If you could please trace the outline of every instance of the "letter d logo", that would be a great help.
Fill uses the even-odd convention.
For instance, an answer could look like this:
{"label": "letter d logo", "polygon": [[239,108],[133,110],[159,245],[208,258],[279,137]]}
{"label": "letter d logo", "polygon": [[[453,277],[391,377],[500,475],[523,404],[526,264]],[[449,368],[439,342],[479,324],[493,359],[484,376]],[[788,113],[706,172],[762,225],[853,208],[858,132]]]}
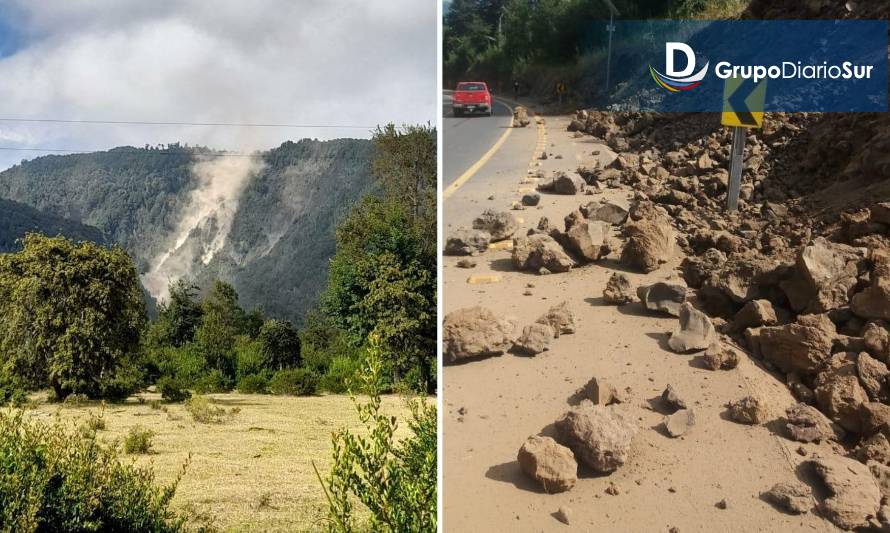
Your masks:
{"label": "letter d logo", "polygon": [[[665,72],[667,76],[678,78],[682,78],[691,75],[694,71],[696,61],[694,52],[690,46],[684,43],[676,42],[666,42]],[[686,54],[686,68],[681,71],[674,70],[674,60],[677,51]]]}
{"label": "letter d logo", "polygon": [[[651,76],[658,85],[673,93],[690,90],[700,85],[707,72],[709,61],[704,66],[698,73],[693,74],[696,64],[696,58],[693,50],[688,44],[677,42],[666,42],[665,47],[665,75],[658,71],[650,63],[649,68]],[[686,56],[686,67],[681,71],[676,70],[674,62],[678,51]]]}

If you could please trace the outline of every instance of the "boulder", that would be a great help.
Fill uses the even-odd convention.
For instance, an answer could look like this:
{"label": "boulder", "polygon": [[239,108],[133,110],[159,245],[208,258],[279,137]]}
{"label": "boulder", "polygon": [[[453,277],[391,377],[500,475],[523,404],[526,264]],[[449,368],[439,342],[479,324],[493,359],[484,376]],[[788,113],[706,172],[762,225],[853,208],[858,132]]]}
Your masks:
{"label": "boulder", "polygon": [[726,346],[719,342],[714,342],[708,347],[703,355],[702,360],[705,367],[711,370],[730,370],[737,367],[739,362],[739,354],[733,349]]}
{"label": "boulder", "polygon": [[872,401],[879,401],[885,403],[890,403],[890,388],[888,388],[888,379],[890,375],[887,365],[870,356],[867,352],[861,352],[858,356],[856,362],[858,376],[861,384]]}
{"label": "boulder", "polygon": [[512,260],[514,267],[520,270],[527,270],[537,272],[544,268],[551,272],[567,272],[574,266],[574,262],[553,238],[545,234],[534,234],[527,237],[518,237],[513,240]]}
{"label": "boulder", "polygon": [[566,195],[575,195],[584,191],[585,181],[579,176],[574,174],[570,175],[563,172],[558,172],[551,184],[552,191],[557,194]]}
{"label": "boulder", "polygon": [[500,241],[511,237],[515,232],[518,227],[518,222],[512,214],[506,211],[497,211],[490,209],[486,209],[482,214],[473,221],[473,229],[482,230],[488,232],[491,236],[491,241]]}
{"label": "boulder", "polygon": [[709,318],[702,312],[694,308],[690,303],[686,302],[680,307],[679,318],[679,323],[668,340],[669,348],[678,353],[684,353],[703,350],[709,347],[716,338],[716,332]]}
{"label": "boulder", "polygon": [[884,464],[874,461],[869,461],[867,466],[875,481],[883,498],[890,496],[890,468]]}
{"label": "boulder", "polygon": [[863,342],[865,350],[872,356],[885,363],[890,362],[890,334],[883,323],[875,321],[871,321],[867,323],[862,331]]}
{"label": "boulder", "polygon": [[632,285],[628,277],[621,273],[616,272],[611,275],[603,292],[603,299],[605,303],[616,305],[621,305],[629,303],[634,300]]}
{"label": "boulder", "polygon": [[811,490],[808,486],[798,482],[791,483],[777,483],[769,490],[762,494],[763,498],[781,510],[793,514],[802,514],[807,513],[813,504],[813,499]]}
{"label": "boulder", "polygon": [[814,390],[818,407],[832,420],[845,429],[857,434],[861,432],[861,421],[860,406],[868,402],[868,398],[858,381],[856,370],[855,354],[839,353],[831,358],[823,371],[819,373],[814,382]]}
{"label": "boulder", "polygon": [[544,314],[536,320],[536,323],[549,325],[552,329],[556,338],[563,334],[571,334],[575,332],[575,324],[573,312],[568,308],[568,303],[564,301],[552,307]]}
{"label": "boulder", "polygon": [[521,335],[516,341],[513,348],[517,353],[528,355],[536,355],[545,351],[549,350],[550,343],[554,336],[554,330],[547,324],[535,323],[524,328]]}
{"label": "boulder", "polygon": [[609,244],[610,226],[604,222],[594,222],[580,221],[574,223],[564,234],[566,250],[577,255],[583,261],[591,262],[597,261],[610,253],[611,249]]}
{"label": "boulder", "polygon": [[511,321],[497,316],[487,308],[478,306],[474,307],[459,309],[446,315],[443,326],[443,351],[445,363],[454,363],[465,359],[485,356],[500,355],[510,348],[512,341],[511,337],[516,325]]}
{"label": "boulder", "polygon": [[752,396],[748,396],[736,401],[728,403],[728,414],[730,419],[741,424],[755,425],[764,423],[768,417],[768,413],[765,406],[762,401]]}
{"label": "boulder", "polygon": [[842,529],[848,530],[867,526],[870,518],[877,516],[881,500],[881,493],[869,469],[864,465],[852,459],[833,455],[817,458],[808,462],[816,474],[826,486],[830,495],[817,505],[820,514]]}
{"label": "boulder", "polygon": [[487,231],[471,230],[465,228],[461,228],[454,232],[447,238],[444,253],[446,255],[474,255],[486,251],[491,240],[491,236]]}
{"label": "boulder", "polygon": [[600,221],[615,225],[622,225],[628,218],[629,207],[625,201],[614,200],[613,201],[591,202],[581,208],[581,211],[586,218],[595,221]]}
{"label": "boulder", "polygon": [[512,127],[515,128],[524,127],[528,126],[531,122],[526,108],[522,106],[516,106],[513,110],[513,114]]}
{"label": "boulder", "polygon": [[695,413],[694,409],[680,409],[674,413],[665,417],[663,422],[666,433],[673,438],[681,436],[687,433],[695,423]]}
{"label": "boulder", "polygon": [[822,313],[829,310],[847,306],[858,276],[860,266],[864,258],[863,250],[849,246],[831,242],[823,237],[818,237],[800,251],[796,265],[809,284],[813,297],[805,309],[811,313]]}
{"label": "boulder", "polygon": [[573,487],[577,480],[577,463],[570,449],[559,444],[551,437],[534,435],[528,438],[519,450],[517,457],[521,470],[531,478],[538,482],[547,493],[555,493],[567,491]]}
{"label": "boulder", "polygon": [[674,232],[669,222],[662,217],[648,219],[634,220],[627,222],[624,228],[625,243],[620,260],[622,264],[646,273],[656,270],[662,264],[667,262],[673,254],[674,248]]}
{"label": "boulder", "polygon": [[585,395],[594,405],[608,405],[617,401],[617,392],[614,386],[601,378],[593,377],[583,388]]}
{"label": "boulder", "polygon": [[522,196],[521,201],[522,205],[527,206],[537,206],[539,203],[541,198],[540,194],[536,193],[527,193]]}
{"label": "boulder", "polygon": [[772,305],[768,300],[761,299],[748,301],[735,315],[732,322],[733,330],[740,332],[750,327],[775,326],[778,322],[777,316],[775,310]]}
{"label": "boulder", "polygon": [[817,409],[804,403],[799,403],[786,410],[787,428],[790,438],[796,441],[808,443],[810,442],[837,441],[844,437],[844,430],[830,420]]}
{"label": "boulder", "polygon": [[680,316],[680,308],[686,300],[687,288],[681,285],[658,282],[648,286],[641,286],[637,288],[637,295],[644,307],[649,310],[663,312],[676,317]]}
{"label": "boulder", "polygon": [[830,356],[836,332],[835,326],[826,315],[804,315],[798,318],[798,322],[781,326],[765,327],[758,328],[756,342],[763,357],[784,372],[797,372],[808,375],[816,372]]}
{"label": "boulder", "polygon": [[860,405],[861,435],[864,437],[869,437],[878,433],[883,433],[890,438],[890,406],[884,404],[879,402],[868,402]]}
{"label": "boulder", "polygon": [[870,278],[870,284],[866,289],[852,296],[850,308],[859,317],[886,320],[890,319],[890,250],[877,248],[870,251],[869,257],[872,267]]}
{"label": "boulder", "polygon": [[614,406],[593,405],[589,402],[582,402],[582,404],[570,410],[555,422],[556,428],[562,438],[576,454],[581,461],[598,473],[611,473],[626,462],[633,438],[638,429],[631,420],[616,410]]}
{"label": "boulder", "polygon": [[861,462],[866,464],[871,461],[875,461],[885,465],[890,464],[890,442],[883,433],[876,433],[859,444],[854,451],[855,457]]}

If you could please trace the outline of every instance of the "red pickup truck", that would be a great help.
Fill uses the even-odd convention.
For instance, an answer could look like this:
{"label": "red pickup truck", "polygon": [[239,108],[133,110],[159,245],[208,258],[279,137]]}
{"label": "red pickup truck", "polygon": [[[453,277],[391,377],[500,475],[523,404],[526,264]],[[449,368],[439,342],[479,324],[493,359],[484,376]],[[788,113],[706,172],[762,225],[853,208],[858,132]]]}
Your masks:
{"label": "red pickup truck", "polygon": [[492,113],[492,101],[491,94],[487,85],[485,82],[459,82],[453,94],[453,100],[452,104],[454,117],[459,117],[465,114],[471,114],[476,112],[480,112],[490,117]]}

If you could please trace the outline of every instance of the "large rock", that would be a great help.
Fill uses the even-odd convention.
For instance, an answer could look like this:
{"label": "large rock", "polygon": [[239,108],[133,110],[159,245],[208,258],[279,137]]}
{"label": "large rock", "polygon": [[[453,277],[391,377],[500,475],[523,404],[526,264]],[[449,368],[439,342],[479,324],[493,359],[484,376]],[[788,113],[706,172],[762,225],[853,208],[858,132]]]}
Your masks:
{"label": "large rock", "polygon": [[870,355],[885,363],[890,362],[890,333],[882,322],[875,321],[871,321],[867,323],[862,332],[863,342],[865,348]]}
{"label": "large rock", "polygon": [[872,401],[879,401],[885,403],[890,403],[890,388],[888,388],[888,378],[890,378],[890,371],[885,363],[879,361],[872,357],[866,352],[861,352],[858,356],[856,361],[857,371],[861,384]]}
{"label": "large rock", "polygon": [[475,307],[459,309],[446,315],[443,326],[443,347],[444,359],[446,363],[454,363],[464,359],[486,356],[501,355],[512,346],[512,335],[516,325],[512,321],[498,317],[490,310],[480,306]]}
{"label": "large rock", "polygon": [[602,221],[614,225],[621,225],[627,220],[628,216],[629,208],[626,202],[617,200],[612,201],[596,202],[591,202],[581,207],[581,211],[586,218],[595,221]]}
{"label": "large rock", "polygon": [[557,194],[568,195],[575,195],[584,191],[585,182],[580,176],[573,174],[570,175],[563,172],[558,172],[551,184],[552,191]]}
{"label": "large rock", "polygon": [[577,463],[570,449],[559,444],[549,436],[530,436],[519,450],[517,458],[521,469],[527,475],[539,483],[547,493],[556,493],[566,491],[572,488],[577,480]]}
{"label": "large rock", "polygon": [[580,260],[590,262],[597,261],[610,253],[611,249],[609,244],[610,232],[610,224],[603,222],[589,222],[581,220],[574,223],[564,234],[566,250],[579,256]]}
{"label": "large rock", "polygon": [[519,353],[529,355],[536,355],[549,349],[550,342],[554,336],[554,330],[547,324],[535,323],[524,328],[521,335],[516,341],[514,345],[514,350]]}
{"label": "large rock", "polygon": [[683,435],[687,433],[695,423],[695,409],[682,409],[670,415],[665,416],[663,423],[666,432],[670,437],[675,438]]}
{"label": "large rock", "polygon": [[514,128],[525,127],[529,125],[531,121],[529,117],[528,112],[526,108],[522,106],[516,106],[513,110],[513,116],[512,127]]}
{"label": "large rock", "polygon": [[674,248],[674,232],[669,222],[663,217],[658,217],[628,221],[624,228],[625,243],[620,260],[622,264],[646,273],[656,270],[662,264],[668,261],[673,254]]}
{"label": "large rock", "polygon": [[845,429],[857,434],[861,432],[861,421],[860,406],[868,402],[868,398],[861,386],[857,377],[855,354],[845,353],[838,353],[831,358],[823,371],[819,373],[814,382],[814,388],[817,404],[822,412],[835,422]]}
{"label": "large rock", "polygon": [[564,301],[554,306],[536,320],[536,323],[549,325],[553,330],[555,338],[563,334],[572,334],[576,330],[575,326],[574,315],[569,307],[567,302]]}
{"label": "large rock", "polygon": [[694,308],[690,303],[686,302],[680,308],[678,325],[668,340],[669,348],[678,353],[686,353],[692,351],[706,350],[716,339],[716,332],[709,318],[702,312]]}
{"label": "large rock", "polygon": [[513,240],[512,260],[514,267],[520,270],[539,271],[543,268],[555,273],[569,271],[575,264],[572,258],[568,256],[559,244],[551,236],[544,234],[534,234],[527,237],[518,237]]}
{"label": "large rock", "polygon": [[809,487],[799,482],[793,483],[778,483],[769,490],[761,494],[765,499],[783,511],[793,514],[803,514],[808,512],[813,503],[812,492]]}
{"label": "large rock", "polygon": [[586,401],[577,407],[570,410],[556,421],[556,427],[561,437],[577,455],[581,461],[598,473],[611,473],[624,464],[627,459],[633,438],[638,429],[636,425],[612,406],[595,405]]}
{"label": "large rock", "polygon": [[869,254],[869,259],[872,265],[872,269],[870,277],[870,286],[853,296],[851,300],[851,310],[860,317],[886,320],[890,319],[890,250],[884,249],[872,249]]}
{"label": "large rock", "polygon": [[868,464],[871,461],[876,461],[882,464],[890,464],[890,442],[883,433],[878,433],[862,441],[854,450],[854,454],[857,459],[864,464]]}
{"label": "large rock", "polygon": [[681,285],[662,282],[658,282],[648,286],[641,286],[637,288],[637,295],[644,307],[650,310],[663,312],[676,317],[680,316],[680,309],[682,305],[686,300],[687,288]]}
{"label": "large rock", "polygon": [[890,406],[879,402],[868,402],[860,405],[861,433],[863,437],[869,437],[878,433],[883,433],[890,438]]}
{"label": "large rock", "polygon": [[473,230],[464,228],[460,228],[447,238],[444,251],[445,255],[474,255],[486,251],[491,240],[491,236],[487,231]]}
{"label": "large rock", "polygon": [[603,292],[603,299],[605,303],[616,305],[622,305],[634,301],[633,288],[628,277],[624,274],[615,272],[611,275]]}
{"label": "large rock", "polygon": [[787,429],[791,439],[802,442],[817,442],[832,440],[836,441],[842,439],[844,435],[844,430],[830,420],[817,409],[804,403],[799,403],[786,410]]}
{"label": "large rock", "polygon": [[728,407],[728,415],[731,420],[743,424],[754,425],[764,423],[768,417],[768,413],[764,404],[761,400],[752,396],[747,396],[737,401],[729,402]]}
{"label": "large rock", "polygon": [[736,314],[733,319],[732,326],[734,331],[740,332],[750,327],[773,326],[778,323],[777,315],[771,303],[767,300],[760,299],[747,302]]}
{"label": "large rock", "polygon": [[758,328],[757,343],[763,357],[786,373],[797,372],[808,375],[816,372],[830,356],[836,332],[835,326],[826,315],[805,315],[798,318],[798,322],[781,326]]}
{"label": "large rock", "polygon": [[862,250],[845,245],[831,242],[822,237],[817,237],[811,244],[803,248],[797,258],[797,267],[809,284],[814,297],[805,309],[811,313],[821,313],[829,310],[847,306],[858,276],[860,264],[864,261],[864,254]]}
{"label": "large rock", "polygon": [[823,516],[839,527],[846,530],[867,526],[870,518],[877,516],[881,500],[881,493],[868,467],[854,460],[833,455],[826,457],[822,457],[809,461],[815,473],[827,487],[830,496],[818,504],[817,508]]}
{"label": "large rock", "polygon": [[486,209],[482,214],[473,221],[473,228],[485,231],[489,233],[491,237],[491,241],[497,241],[504,240],[511,237],[515,232],[518,226],[518,222],[512,214],[506,211],[497,211],[490,209]]}

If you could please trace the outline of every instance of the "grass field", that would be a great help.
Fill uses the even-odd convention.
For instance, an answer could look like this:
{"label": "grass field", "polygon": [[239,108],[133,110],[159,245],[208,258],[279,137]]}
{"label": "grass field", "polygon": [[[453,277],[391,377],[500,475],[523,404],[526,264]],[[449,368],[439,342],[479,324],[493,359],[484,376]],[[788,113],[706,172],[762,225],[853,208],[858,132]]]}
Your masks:
{"label": "grass field", "polygon": [[[98,438],[104,442],[122,441],[131,427],[140,426],[155,433],[150,454],[126,456],[138,464],[152,466],[160,483],[168,483],[176,477],[191,454],[191,460],[173,501],[176,508],[187,513],[196,521],[207,520],[219,530],[244,532],[313,531],[321,529],[321,519],[326,515],[326,501],[311,464],[314,460],[324,476],[330,466],[331,432],[343,426],[361,427],[350,397],[338,395],[302,397],[232,394],[209,395],[215,405],[236,412],[217,425],[196,423],[181,404],[150,405],[160,396],[146,392],[124,404],[106,405],[91,403],[77,406],[40,402],[27,413],[38,420],[51,421],[56,417],[73,428],[89,419],[90,415],[103,413],[106,429],[98,431]],[[405,436],[408,410],[402,397],[390,396],[383,399],[384,411],[399,418],[401,436]]]}

